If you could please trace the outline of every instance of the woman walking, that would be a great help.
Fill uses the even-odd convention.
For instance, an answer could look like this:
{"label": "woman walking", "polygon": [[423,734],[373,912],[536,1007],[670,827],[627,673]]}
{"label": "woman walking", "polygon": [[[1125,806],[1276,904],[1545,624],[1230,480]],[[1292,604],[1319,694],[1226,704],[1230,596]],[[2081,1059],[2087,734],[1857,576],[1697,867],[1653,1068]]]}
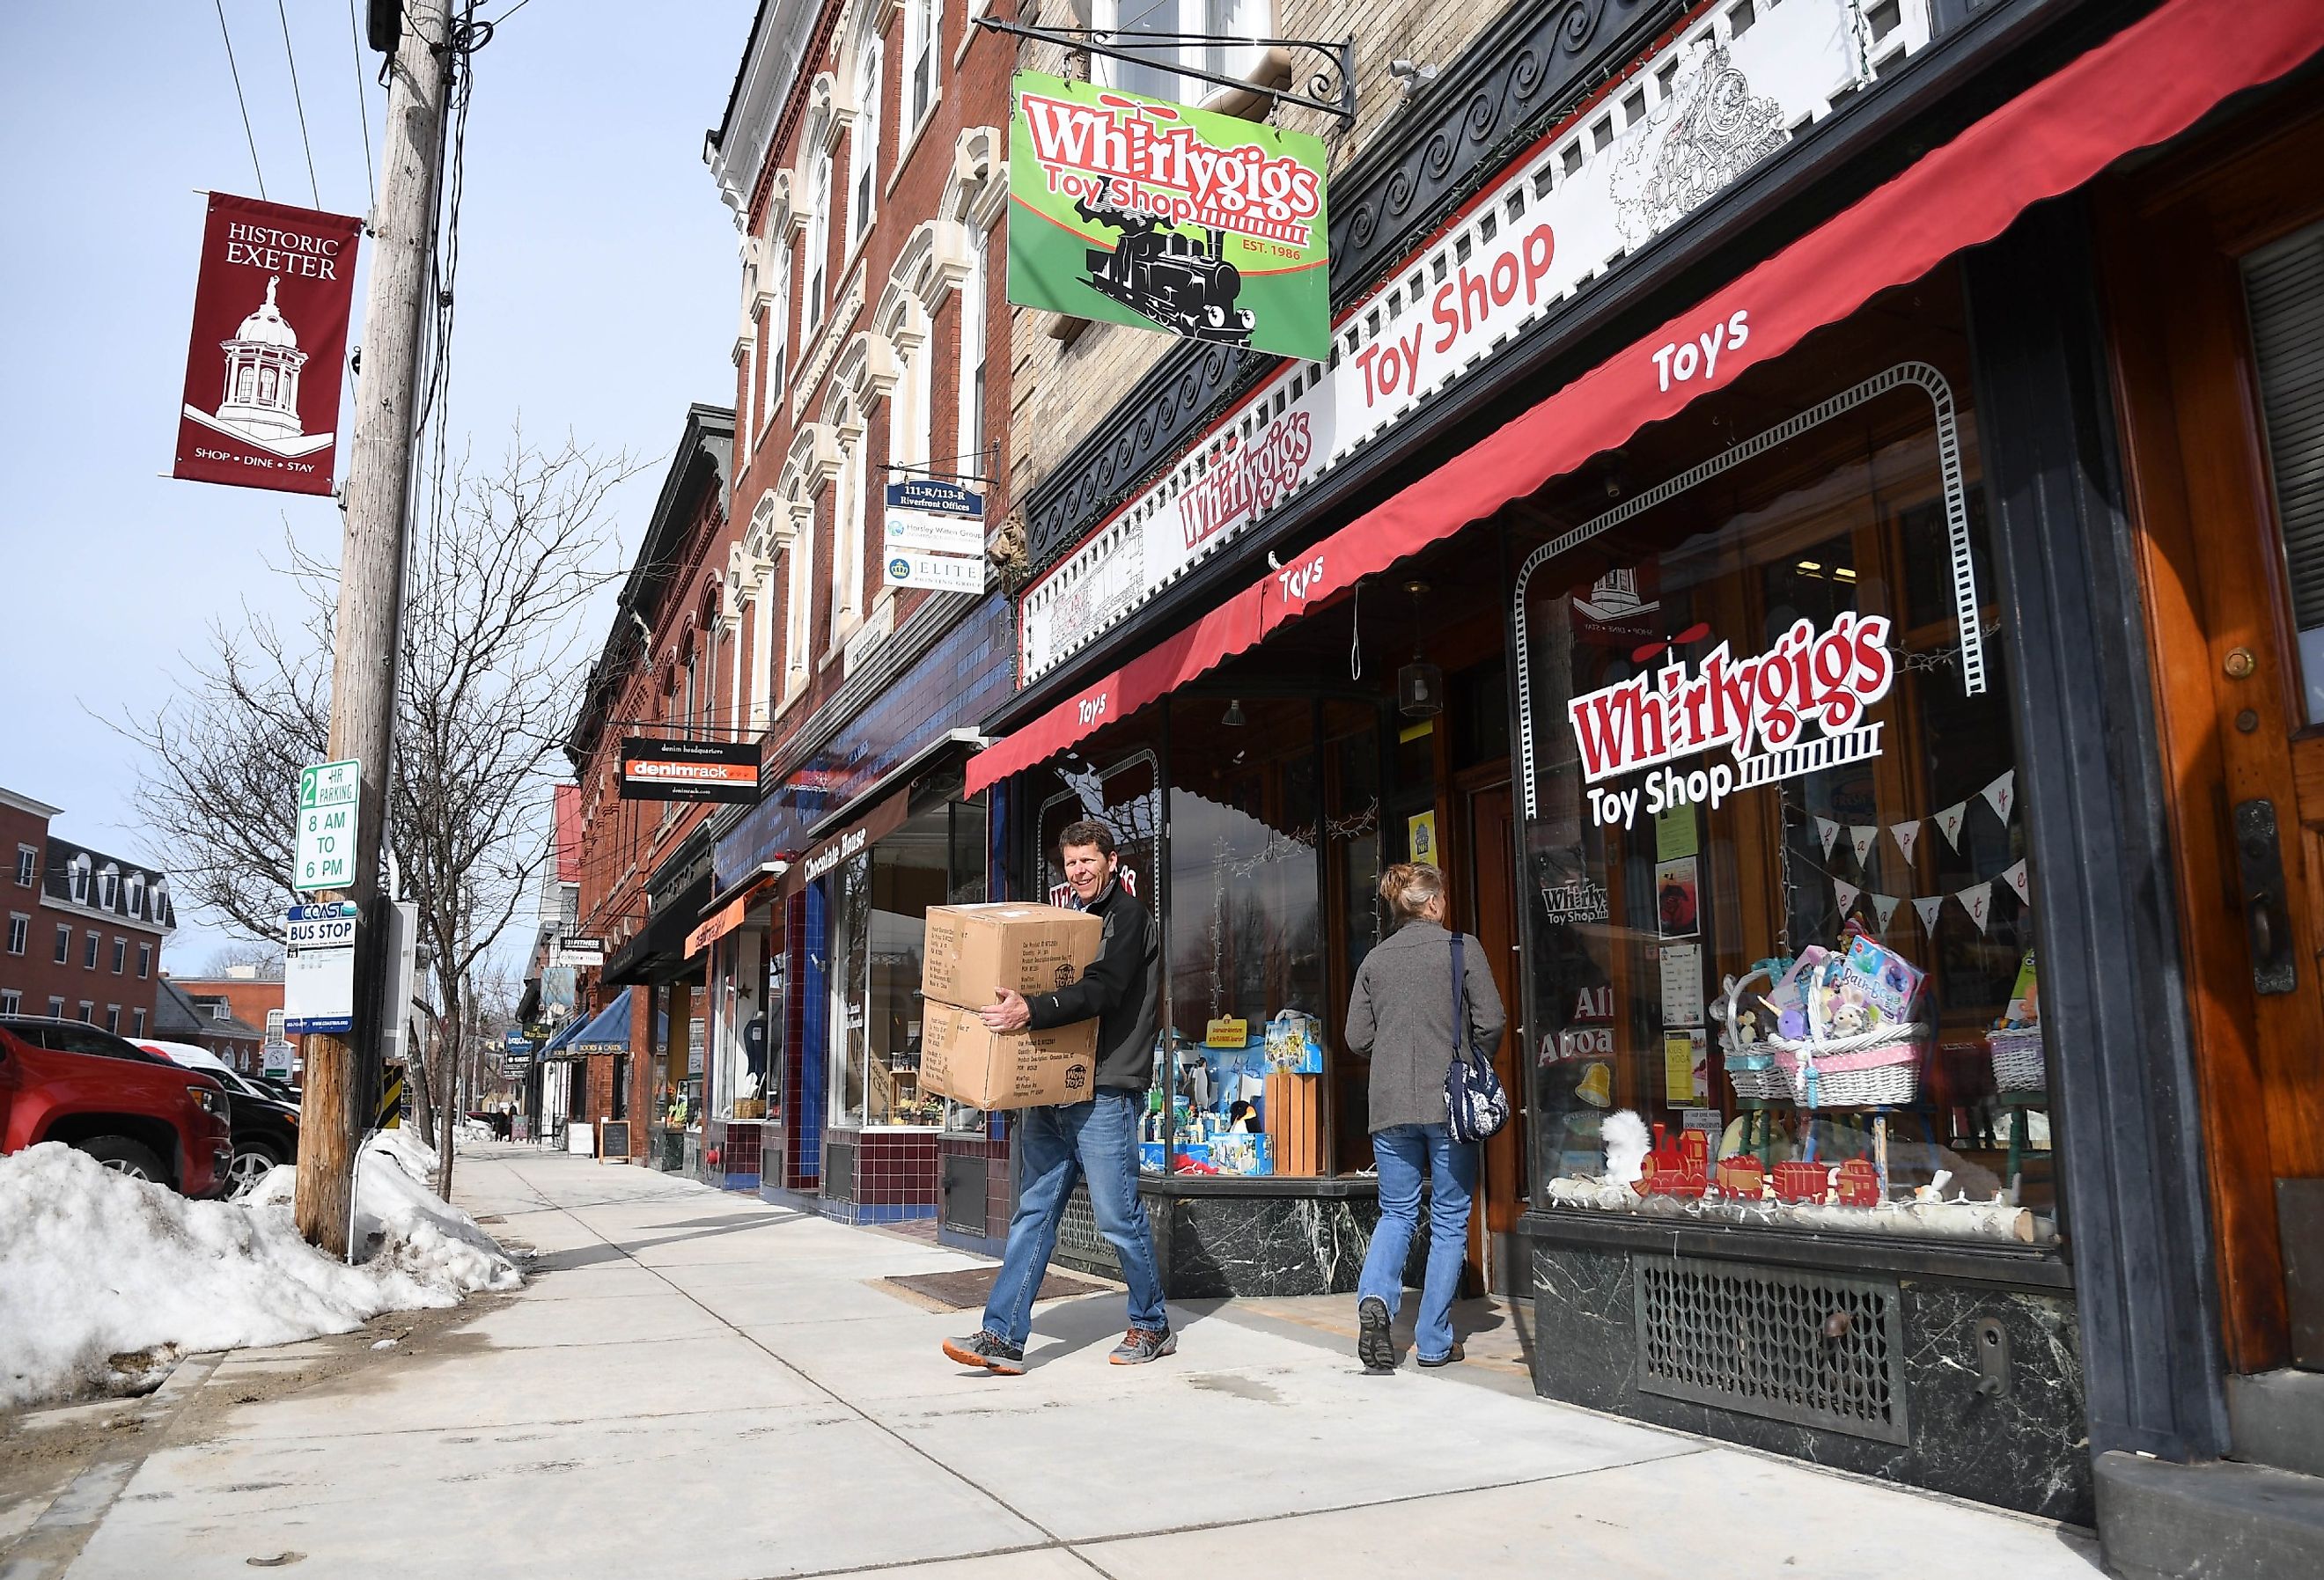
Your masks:
{"label": "woman walking", "polygon": [[1435,1368],[1463,1359],[1452,1333],[1450,1312],[1463,1263],[1479,1149],[1452,1140],[1447,1125],[1445,1079],[1460,1037],[1490,1058],[1507,1021],[1480,941],[1447,930],[1444,882],[1440,869],[1427,864],[1397,864],[1384,873],[1379,889],[1397,929],[1368,955],[1358,971],[1345,1024],[1346,1041],[1358,1055],[1370,1058],[1370,1126],[1377,1160],[1380,1215],[1359,1283],[1359,1355],[1369,1371],[1392,1372],[1398,1363],[1389,1329],[1403,1294],[1403,1270],[1417,1220],[1423,1179],[1431,1183],[1429,1251],[1415,1339],[1417,1364]]}

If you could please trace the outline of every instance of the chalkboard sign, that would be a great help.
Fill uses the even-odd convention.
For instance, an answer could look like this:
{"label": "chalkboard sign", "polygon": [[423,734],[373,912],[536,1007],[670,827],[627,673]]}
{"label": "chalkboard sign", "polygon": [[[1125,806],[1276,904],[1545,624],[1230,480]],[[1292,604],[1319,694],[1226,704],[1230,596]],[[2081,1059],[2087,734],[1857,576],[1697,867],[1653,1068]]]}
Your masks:
{"label": "chalkboard sign", "polygon": [[626,1160],[631,1153],[630,1122],[626,1120],[607,1120],[601,1122],[599,1153],[600,1158]]}

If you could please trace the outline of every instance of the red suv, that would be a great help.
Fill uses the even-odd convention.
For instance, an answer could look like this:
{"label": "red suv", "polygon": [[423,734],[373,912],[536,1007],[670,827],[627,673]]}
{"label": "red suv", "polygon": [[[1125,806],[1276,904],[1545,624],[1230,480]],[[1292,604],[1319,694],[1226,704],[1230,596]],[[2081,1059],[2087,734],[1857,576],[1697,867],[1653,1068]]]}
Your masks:
{"label": "red suv", "polygon": [[187,1069],[85,1023],[33,1017],[0,1016],[0,1155],[53,1140],[73,1145],[117,1172],[174,1187],[187,1197],[211,1197],[228,1187],[233,1153],[230,1100],[222,1084],[208,1075]]}

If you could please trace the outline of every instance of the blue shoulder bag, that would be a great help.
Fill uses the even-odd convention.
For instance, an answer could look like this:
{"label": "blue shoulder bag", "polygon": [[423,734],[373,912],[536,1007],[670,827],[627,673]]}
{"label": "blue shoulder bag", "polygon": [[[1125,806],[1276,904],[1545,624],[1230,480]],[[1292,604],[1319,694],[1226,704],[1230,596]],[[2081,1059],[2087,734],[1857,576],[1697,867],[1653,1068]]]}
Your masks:
{"label": "blue shoulder bag", "polygon": [[1510,1110],[1508,1096],[1488,1056],[1470,1044],[1465,1007],[1465,939],[1457,931],[1452,937],[1452,974],[1453,1049],[1444,1084],[1447,1120],[1452,1141],[1465,1143],[1483,1141],[1499,1132],[1507,1124]]}

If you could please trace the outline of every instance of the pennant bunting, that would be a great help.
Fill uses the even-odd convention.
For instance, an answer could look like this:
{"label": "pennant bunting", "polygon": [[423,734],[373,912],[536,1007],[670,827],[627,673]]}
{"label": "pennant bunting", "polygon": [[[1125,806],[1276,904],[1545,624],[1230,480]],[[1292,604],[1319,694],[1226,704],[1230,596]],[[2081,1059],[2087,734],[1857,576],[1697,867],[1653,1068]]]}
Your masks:
{"label": "pennant bunting", "polygon": [[1840,915],[1845,919],[1851,911],[1862,892],[1860,888],[1844,881],[1834,879],[1833,885]]}
{"label": "pennant bunting", "polygon": [[1877,929],[1885,936],[1888,929],[1891,919],[1900,903],[1900,899],[1896,897],[1875,893],[1871,898],[1877,919]]}
{"label": "pennant bunting", "polygon": [[2008,821],[2014,803],[2014,787],[2015,769],[2004,772],[1986,787],[1981,793],[1986,800],[2005,823]]}
{"label": "pennant bunting", "polygon": [[1991,881],[1987,881],[1958,892],[1956,897],[1967,911],[1982,934],[1986,929],[1988,919],[1991,901]]}
{"label": "pennant bunting", "polygon": [[1924,931],[1931,937],[1934,936],[1945,897],[1939,895],[1929,897],[1914,897],[1912,901]]}
{"label": "pennant bunting", "polygon": [[1822,852],[1827,860],[1831,857],[1840,829],[1840,825],[1834,820],[1819,816],[1814,818],[1821,841]]}
{"label": "pennant bunting", "polygon": [[1869,826],[1850,826],[1849,831],[1852,848],[1859,867],[1867,863],[1873,845],[1880,830],[1877,825]]}
{"label": "pennant bunting", "polygon": [[2022,858],[2000,873],[2000,878],[2010,886],[2021,901],[2030,903],[2030,883],[2027,861]]}
{"label": "pennant bunting", "polygon": [[1912,860],[1920,828],[1920,819],[1912,819],[1889,826],[1889,833],[1907,863]]}
{"label": "pennant bunting", "polygon": [[1959,847],[1959,836],[1965,817],[1966,802],[1958,802],[1939,810],[1933,819],[1951,847],[1957,851]]}

